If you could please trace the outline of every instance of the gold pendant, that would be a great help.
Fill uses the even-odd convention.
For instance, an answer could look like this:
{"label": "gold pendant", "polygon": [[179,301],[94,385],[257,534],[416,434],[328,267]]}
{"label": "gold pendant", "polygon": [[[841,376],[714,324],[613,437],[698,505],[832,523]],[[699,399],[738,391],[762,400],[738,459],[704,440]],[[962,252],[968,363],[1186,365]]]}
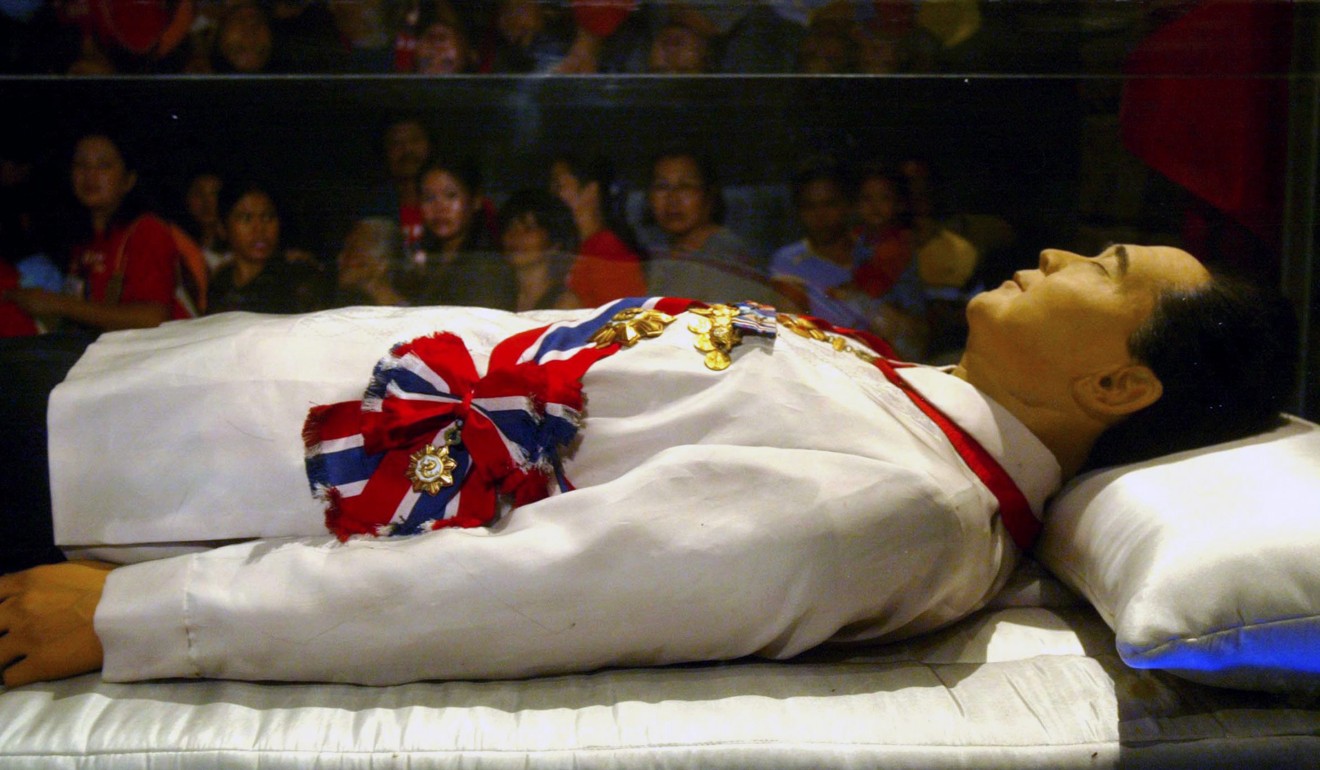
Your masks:
{"label": "gold pendant", "polygon": [[616,313],[608,323],[594,334],[590,341],[597,347],[601,348],[617,343],[624,347],[633,347],[640,339],[656,337],[663,333],[666,327],[675,320],[673,316],[654,309],[630,308]]}
{"label": "gold pendant", "polygon": [[413,491],[435,496],[442,488],[454,485],[453,471],[457,468],[457,464],[450,455],[447,446],[436,447],[428,444],[410,456],[407,477],[411,482]]}
{"label": "gold pendant", "polygon": [[705,367],[714,371],[723,371],[731,365],[731,349],[741,343],[741,332],[731,323],[741,312],[740,308],[718,304],[705,308],[690,308],[689,312],[697,316],[688,324],[688,329],[696,335],[695,348],[704,354]]}

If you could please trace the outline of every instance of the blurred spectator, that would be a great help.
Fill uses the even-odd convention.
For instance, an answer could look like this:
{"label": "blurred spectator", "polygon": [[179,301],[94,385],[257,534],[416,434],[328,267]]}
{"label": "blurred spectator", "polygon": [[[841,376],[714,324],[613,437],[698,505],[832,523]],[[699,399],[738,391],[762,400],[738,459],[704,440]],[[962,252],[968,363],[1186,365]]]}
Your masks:
{"label": "blurred spectator", "polygon": [[210,66],[212,72],[223,74],[295,73],[302,74],[343,72],[346,67],[348,52],[339,38],[333,17],[323,3],[261,0],[238,0],[226,8],[218,24]]}
{"label": "blurred spectator", "polygon": [[18,272],[18,286],[25,288],[40,288],[55,292],[62,291],[64,279],[60,269],[46,252],[46,247],[36,235],[36,214],[41,204],[36,201],[33,173],[34,164],[19,152],[6,154],[13,156],[0,158],[0,253]]}
{"label": "blurred spectator", "polygon": [[712,40],[684,24],[674,22],[664,26],[652,38],[647,57],[647,71],[654,74],[688,75],[705,73],[712,70]]}
{"label": "blurred spectator", "polygon": [[[4,300],[4,294],[13,289],[36,287],[52,291],[60,291],[62,279],[58,270],[43,253],[39,251],[31,236],[29,212],[25,208],[25,190],[17,183],[11,185],[6,178],[6,183],[0,190],[0,337],[27,336],[41,331],[35,319],[12,301]],[[13,163],[7,158],[6,165]]]}
{"label": "blurred spectator", "polygon": [[758,300],[772,304],[778,296],[759,269],[759,257],[743,238],[722,224],[724,204],[712,163],[699,153],[684,149],[663,151],[652,163],[647,198],[650,218],[658,230],[649,234],[647,276],[650,294],[718,301]]}
{"label": "blurred spectator", "polygon": [[190,278],[195,292],[205,285],[205,267],[188,263],[181,271],[181,242],[187,236],[149,210],[140,189],[138,175],[123,143],[104,133],[88,133],[76,142],[71,165],[71,181],[75,198],[84,211],[84,219],[71,223],[69,271],[66,294],[36,288],[12,290],[7,297],[38,319],[60,320],[92,330],[151,327],[171,318],[187,318],[196,315],[197,297],[187,291]]}
{"label": "blurred spectator", "polygon": [[191,28],[194,18],[194,3],[190,0],[139,0],[135,2],[117,2],[113,0],[74,0],[60,5],[65,22],[74,25],[81,33],[80,54],[68,69],[70,75],[100,75],[117,73],[134,74],[180,71],[188,60]]}
{"label": "blurred spectator", "polygon": [[256,74],[268,71],[275,45],[274,35],[269,14],[262,4],[251,0],[237,2],[228,6],[218,22],[211,59],[210,70],[216,73]]}
{"label": "blurred spectator", "polygon": [[492,72],[509,73],[548,73],[556,70],[566,57],[574,40],[575,25],[566,5],[540,0],[498,0],[495,22],[497,46],[491,68]]}
{"label": "blurred spectator", "polygon": [[216,172],[202,171],[192,176],[185,190],[183,203],[186,216],[183,223],[184,229],[198,245],[212,274],[232,258],[225,238],[224,225],[219,212],[219,194],[224,182]]}
{"label": "blurred spectator", "polygon": [[219,207],[232,252],[232,259],[215,274],[209,290],[208,313],[243,311],[271,313],[301,313],[320,309],[328,305],[325,277],[315,264],[305,259],[291,260],[280,250],[280,217],[273,197],[264,186],[251,182],[225,185],[220,191]]}
{"label": "blurred spectator", "polygon": [[340,37],[348,47],[347,71],[357,73],[387,73],[393,69],[396,22],[393,0],[353,0],[349,2],[335,1],[328,4]]}
{"label": "blurred spectator", "polygon": [[799,42],[804,33],[801,26],[786,19],[765,3],[701,3],[676,1],[646,4],[644,8],[646,33],[645,41],[629,62],[628,69],[635,72],[645,71],[678,74],[694,74],[703,72],[778,73],[793,71]]}
{"label": "blurred spectator", "polygon": [[420,200],[419,177],[432,152],[432,140],[421,120],[413,115],[394,118],[385,128],[382,134],[382,148],[387,179],[376,191],[372,198],[359,212],[359,217],[388,217],[398,222],[403,236],[403,252],[411,258],[418,252],[424,230]]}
{"label": "blurred spectator", "polygon": [[457,74],[475,70],[477,59],[465,21],[450,3],[440,0],[433,2],[415,2],[406,13],[397,37],[394,52],[394,70],[400,72],[414,72],[420,74]]}
{"label": "blurred spectator", "polygon": [[541,309],[573,307],[573,297],[568,294],[565,279],[577,245],[577,234],[572,215],[566,204],[552,193],[542,189],[526,189],[513,193],[500,209],[498,224],[503,255],[514,271],[517,281],[517,298],[511,309],[518,311]]}
{"label": "blurred spectator", "polygon": [[334,304],[338,306],[359,305],[407,305],[408,301],[394,285],[394,277],[404,260],[402,233],[396,221],[385,217],[368,217],[357,220],[349,230],[337,259],[337,285]]}
{"label": "blurred spectator", "polygon": [[858,262],[857,237],[853,230],[853,186],[841,169],[831,160],[813,159],[794,175],[791,185],[793,202],[806,238],[777,250],[771,258],[770,278],[784,295],[794,300],[796,306],[784,309],[802,311],[849,328],[869,328],[869,314],[867,310],[831,296],[829,291],[850,282]]}
{"label": "blurred spectator", "polygon": [[[613,42],[615,34],[639,6],[639,0],[571,0],[570,4],[576,28],[572,44],[564,57],[556,67],[556,71],[563,74],[591,74],[602,70],[602,59],[608,42]],[[625,39],[621,45],[628,45]]]}
{"label": "blurred spectator", "polygon": [[799,47],[798,71],[812,74],[846,73],[885,74],[928,71],[932,69],[939,43],[926,29],[916,24],[916,4],[907,0],[877,0],[873,2],[832,1],[811,4],[809,9],[797,8],[803,4],[795,2],[775,3],[777,11],[803,25],[807,31]]}
{"label": "blurred spectator", "polygon": [[646,295],[646,286],[641,261],[625,218],[623,197],[617,189],[610,164],[602,156],[587,162],[573,155],[563,155],[552,162],[550,170],[551,189],[570,209],[577,232],[578,251],[567,278],[568,295],[563,304],[572,307],[595,307],[621,297]]}
{"label": "blurred spectator", "polygon": [[881,164],[867,164],[863,169],[859,180],[857,209],[860,222],[856,246],[858,265],[853,274],[853,281],[832,291],[835,297],[855,302],[864,298],[883,299],[871,317],[870,329],[885,337],[904,358],[917,361],[924,354],[927,338],[925,298],[914,257],[917,245],[912,227],[912,212],[908,181],[901,173]]}
{"label": "blurred spectator", "polygon": [[481,176],[474,164],[460,160],[441,160],[430,163],[420,176],[421,209],[424,227],[420,250],[409,259],[397,283],[398,288],[411,304],[456,305],[502,308],[513,307],[517,296],[517,284],[512,270],[496,249],[482,216]]}

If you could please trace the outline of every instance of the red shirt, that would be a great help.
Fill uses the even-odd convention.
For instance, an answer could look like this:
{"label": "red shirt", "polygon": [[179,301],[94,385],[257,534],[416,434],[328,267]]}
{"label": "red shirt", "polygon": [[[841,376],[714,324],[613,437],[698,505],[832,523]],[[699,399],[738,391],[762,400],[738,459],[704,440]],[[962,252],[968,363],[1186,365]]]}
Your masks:
{"label": "red shirt", "polygon": [[[29,316],[14,303],[0,300],[0,337],[26,336],[36,334],[38,330],[32,318]],[[7,290],[20,287],[20,276],[17,269],[7,261],[0,260],[0,296]]]}
{"label": "red shirt", "polygon": [[[167,223],[153,214],[145,214],[130,223],[114,225],[74,251],[70,273],[83,283],[82,297],[95,302],[113,301],[119,304],[146,302],[161,304],[169,308],[171,319],[189,318],[194,316],[177,298],[179,257],[177,245]],[[117,265],[123,274],[122,289],[117,298],[107,295]]]}
{"label": "red shirt", "polygon": [[619,237],[609,230],[601,230],[586,239],[579,248],[579,253],[570,270],[566,283],[585,307],[595,307],[621,297],[645,296],[647,292],[640,259]]}

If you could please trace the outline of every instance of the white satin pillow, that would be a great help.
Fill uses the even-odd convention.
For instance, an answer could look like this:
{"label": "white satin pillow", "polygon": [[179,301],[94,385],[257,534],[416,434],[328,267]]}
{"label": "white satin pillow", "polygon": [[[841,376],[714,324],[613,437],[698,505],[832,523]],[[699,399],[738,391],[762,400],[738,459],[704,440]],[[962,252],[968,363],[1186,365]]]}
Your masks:
{"label": "white satin pillow", "polygon": [[1163,669],[1198,682],[1247,689],[1320,692],[1320,426],[1292,417],[1283,427],[1253,438],[1080,476],[1063,489],[1048,509],[1037,557],[1066,583],[1088,598],[1116,633],[1118,653],[1131,667]]}

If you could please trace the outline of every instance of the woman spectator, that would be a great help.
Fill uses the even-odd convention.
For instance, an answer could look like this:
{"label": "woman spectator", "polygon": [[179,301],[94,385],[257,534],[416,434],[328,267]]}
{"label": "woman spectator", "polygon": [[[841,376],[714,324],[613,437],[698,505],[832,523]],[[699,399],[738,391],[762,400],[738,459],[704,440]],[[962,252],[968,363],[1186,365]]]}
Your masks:
{"label": "woman spectator", "polygon": [[498,73],[549,73],[557,70],[568,54],[574,40],[574,24],[566,6],[559,3],[547,3],[540,0],[498,0],[494,27],[498,39],[491,70]]}
{"label": "woman spectator", "polygon": [[632,242],[632,236],[623,213],[623,204],[615,189],[610,164],[603,158],[596,158],[588,162],[571,155],[563,155],[553,161],[550,168],[551,190],[571,211],[577,233],[578,251],[567,278],[568,293],[563,300],[566,307],[595,307],[620,297],[645,295],[647,289],[640,258]]}
{"label": "woman spectator", "polygon": [[515,303],[510,309],[518,311],[537,309],[574,307],[574,299],[567,289],[565,281],[572,255],[577,246],[577,235],[572,213],[564,203],[550,192],[539,189],[529,189],[513,193],[500,210],[499,229],[503,254],[516,276],[518,289]]}
{"label": "woman spectator", "polygon": [[650,216],[659,231],[649,249],[647,277],[651,294],[719,301],[756,300],[774,304],[776,294],[759,270],[752,249],[744,239],[722,224],[723,212],[722,195],[711,164],[697,153],[681,149],[662,152],[652,163],[647,198]]}
{"label": "woman spectator", "polygon": [[871,316],[871,329],[887,339],[904,358],[918,361],[924,354],[928,337],[925,296],[915,260],[916,239],[913,228],[912,201],[906,176],[883,165],[873,164],[864,167],[858,189],[858,216],[861,221],[856,244],[857,267],[853,274],[853,281],[832,291],[832,295],[845,301],[864,302],[867,298],[880,300]]}
{"label": "woman spectator", "polygon": [[427,165],[420,177],[421,207],[424,230],[420,249],[406,267],[397,285],[411,304],[458,305],[503,308],[514,306],[517,294],[517,284],[512,270],[495,248],[484,220],[480,174],[474,165],[461,161],[440,160]]}
{"label": "woman spectator", "polygon": [[243,311],[274,313],[303,313],[323,308],[326,304],[326,284],[323,275],[312,262],[305,260],[290,261],[280,250],[280,219],[274,199],[264,186],[250,182],[226,185],[220,192],[220,211],[232,251],[232,259],[213,278],[208,297],[208,312]]}
{"label": "woman spectator", "polygon": [[192,176],[184,193],[184,207],[187,216],[184,222],[184,229],[198,245],[211,272],[215,272],[231,258],[225,238],[224,227],[219,211],[219,193],[224,183],[219,175],[210,171],[201,171]]}
{"label": "woman spectator", "polygon": [[477,57],[464,22],[452,5],[444,0],[435,2],[421,2],[410,10],[396,41],[395,54],[395,71],[430,75],[467,73],[475,69]]}
{"label": "woman spectator", "polygon": [[177,230],[148,209],[138,188],[138,175],[122,144],[104,133],[88,133],[76,142],[71,167],[71,179],[74,196],[85,212],[85,218],[75,223],[74,248],[70,249],[67,294],[36,288],[11,290],[6,296],[32,317],[61,320],[93,331],[153,327],[167,320],[196,316],[194,298],[185,293],[180,277],[180,250]]}

